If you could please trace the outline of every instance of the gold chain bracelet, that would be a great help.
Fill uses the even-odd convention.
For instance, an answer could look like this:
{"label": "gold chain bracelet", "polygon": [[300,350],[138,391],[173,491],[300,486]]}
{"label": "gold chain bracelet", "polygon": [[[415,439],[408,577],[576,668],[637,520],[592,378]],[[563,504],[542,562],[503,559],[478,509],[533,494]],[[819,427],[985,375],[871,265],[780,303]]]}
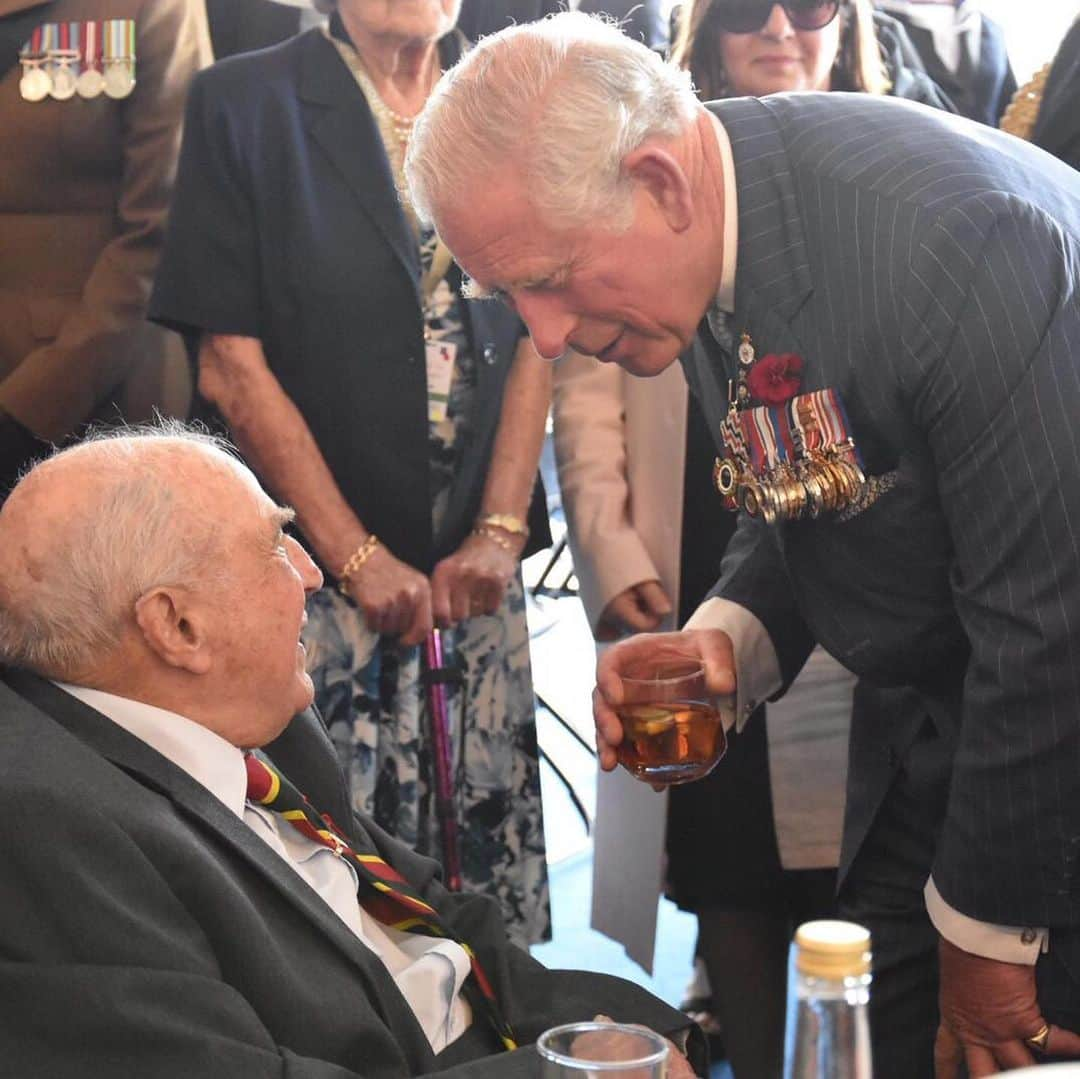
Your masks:
{"label": "gold chain bracelet", "polygon": [[347,560],[338,575],[338,589],[342,594],[347,596],[351,576],[355,574],[374,553],[379,544],[379,540],[375,534],[370,534]]}
{"label": "gold chain bracelet", "polygon": [[506,551],[516,557],[517,555],[513,541],[495,531],[491,527],[484,525],[479,525],[473,529],[473,534],[487,538]]}
{"label": "gold chain bracelet", "polygon": [[496,513],[489,513],[479,518],[476,522],[477,529],[488,526],[501,529],[506,532],[527,538],[529,531],[526,522],[516,515]]}

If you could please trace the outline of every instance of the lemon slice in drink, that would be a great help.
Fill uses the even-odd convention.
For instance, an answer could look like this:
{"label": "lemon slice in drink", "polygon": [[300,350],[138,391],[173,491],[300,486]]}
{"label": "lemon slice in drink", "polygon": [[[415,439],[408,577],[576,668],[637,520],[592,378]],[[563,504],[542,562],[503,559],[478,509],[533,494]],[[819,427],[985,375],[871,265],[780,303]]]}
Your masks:
{"label": "lemon slice in drink", "polygon": [[640,705],[625,709],[626,717],[631,721],[634,735],[654,736],[671,728],[675,723],[675,717],[669,710],[649,705]]}

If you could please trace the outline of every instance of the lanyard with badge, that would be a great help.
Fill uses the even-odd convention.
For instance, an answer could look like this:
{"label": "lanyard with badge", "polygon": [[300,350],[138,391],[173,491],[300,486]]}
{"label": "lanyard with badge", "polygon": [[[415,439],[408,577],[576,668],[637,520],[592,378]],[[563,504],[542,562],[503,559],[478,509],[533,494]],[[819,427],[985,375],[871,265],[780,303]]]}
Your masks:
{"label": "lanyard with badge", "polygon": [[431,264],[423,276],[421,287],[425,328],[425,349],[429,423],[438,424],[446,421],[458,346],[452,341],[435,338],[428,325],[428,319],[434,300],[435,292],[450,266],[452,259],[450,251],[437,236]]}

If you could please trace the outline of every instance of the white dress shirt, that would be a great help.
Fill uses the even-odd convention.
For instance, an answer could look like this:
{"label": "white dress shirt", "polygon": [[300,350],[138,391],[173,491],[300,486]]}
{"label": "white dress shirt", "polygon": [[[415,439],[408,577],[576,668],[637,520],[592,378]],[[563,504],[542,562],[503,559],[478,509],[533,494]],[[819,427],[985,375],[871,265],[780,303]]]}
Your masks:
{"label": "white dress shirt", "polygon": [[471,963],[463,948],[454,941],[403,932],[383,925],[364,911],[357,900],[358,880],[351,865],[325,846],[305,836],[279,814],[246,801],[247,775],[242,751],[208,729],[180,715],[153,706],[97,690],[60,683],[59,687],[104,715],[179,767],[236,815],[281,858],[284,864],[312,888],[368,949],[379,957],[408,1003],[436,1054],[456,1039],[470,1026],[472,1016],[469,1004],[460,994]]}
{"label": "white dress shirt", "polygon": [[[736,681],[735,713],[720,709],[726,729],[733,723],[739,731],[758,706],[782,687],[782,675],[775,649],[763,624],[751,611],[720,596],[707,599],[686,622],[686,629],[720,629],[732,639]],[[939,933],[959,948],[984,957],[1019,964],[1034,964],[1041,950],[1047,950],[1048,928],[1003,926],[977,921],[952,908],[941,896],[930,877],[924,891],[929,917]],[[722,274],[714,306],[726,314],[733,313],[737,251],[737,185],[729,137],[717,118],[712,116],[722,163],[724,191],[724,219]],[[961,17],[946,7],[950,22]]]}

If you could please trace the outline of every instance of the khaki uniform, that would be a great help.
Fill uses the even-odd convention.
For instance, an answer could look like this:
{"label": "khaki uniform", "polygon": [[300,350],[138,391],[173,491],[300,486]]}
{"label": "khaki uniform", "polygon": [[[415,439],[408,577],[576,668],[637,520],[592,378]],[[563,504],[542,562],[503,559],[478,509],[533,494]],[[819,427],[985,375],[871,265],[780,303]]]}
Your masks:
{"label": "khaki uniform", "polygon": [[[180,141],[184,102],[191,76],[211,60],[203,0],[61,0],[42,10],[42,22],[132,19],[136,34],[135,88],[127,98],[24,101],[19,92],[21,68],[17,62],[0,82],[0,293],[0,408],[41,437],[59,440],[93,417],[144,419],[156,408],[183,415],[190,396],[190,377],[181,338],[145,321],[145,309],[160,251]],[[0,18],[33,8],[35,0],[0,0]]]}

